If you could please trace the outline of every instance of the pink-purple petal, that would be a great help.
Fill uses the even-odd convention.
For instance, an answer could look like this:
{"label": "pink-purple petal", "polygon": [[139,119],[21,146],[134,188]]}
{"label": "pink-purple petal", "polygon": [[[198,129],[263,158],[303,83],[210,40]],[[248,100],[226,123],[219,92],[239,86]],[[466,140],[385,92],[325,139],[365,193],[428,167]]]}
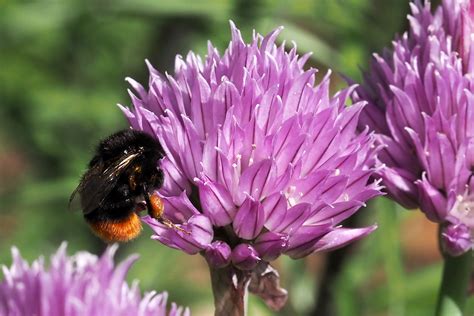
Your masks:
{"label": "pink-purple petal", "polygon": [[280,233],[285,233],[290,234],[294,231],[301,227],[302,224],[307,220],[311,213],[311,205],[307,203],[300,203],[288,209],[285,213],[284,217],[280,219],[276,226],[272,228],[272,231]]}
{"label": "pink-purple petal", "polygon": [[416,179],[412,174],[402,169],[394,168],[385,168],[380,171],[383,179],[383,182],[389,194],[395,199],[403,206],[408,209],[412,209],[417,207],[417,189],[414,183]]}
{"label": "pink-purple petal", "polygon": [[209,245],[205,251],[204,255],[209,265],[214,268],[222,268],[226,266],[230,263],[230,258],[232,250],[228,244],[222,241],[214,241]]}
{"label": "pink-purple petal", "polygon": [[285,217],[287,210],[287,200],[284,195],[279,193],[275,193],[264,200],[262,204],[264,210],[265,220],[264,226],[268,229],[274,231]]}
{"label": "pink-purple petal", "polygon": [[289,244],[289,235],[284,233],[277,233],[269,231],[262,234],[255,240],[254,247],[259,254],[262,259],[269,262],[274,260],[282,254],[287,248]]}
{"label": "pink-purple petal", "polygon": [[331,251],[342,247],[371,233],[377,228],[377,225],[373,225],[368,227],[362,228],[344,228],[338,227],[328,233],[317,242],[314,246],[313,251]]}
{"label": "pink-purple petal", "polygon": [[206,249],[212,241],[213,237],[213,233],[212,224],[206,216],[199,214],[191,216],[188,221],[178,226],[181,230],[171,227],[169,227],[148,216],[142,217],[142,220],[150,226],[155,233],[156,234],[151,237],[172,248],[184,251],[189,254],[196,254],[202,250]]}
{"label": "pink-purple petal", "polygon": [[431,220],[435,222],[442,222],[446,218],[448,210],[447,201],[445,196],[428,181],[425,175],[422,175],[422,179],[415,182],[418,188],[419,199],[424,206],[423,209],[427,217]]}
{"label": "pink-purple petal", "polygon": [[442,236],[442,246],[444,250],[448,253],[453,256],[458,256],[472,249],[472,239],[470,229],[465,225],[461,223],[456,224],[450,224],[443,229]]}
{"label": "pink-purple petal", "polygon": [[239,184],[239,188],[241,192],[252,197],[257,200],[259,200],[263,193],[266,186],[267,182],[273,182],[271,176],[272,164],[270,160],[265,160],[254,164],[245,170],[241,176]]}
{"label": "pink-purple petal", "polygon": [[251,270],[256,267],[256,266],[262,259],[258,256],[258,252],[253,248],[255,247],[245,243],[237,245],[232,251],[231,258],[233,265],[242,270]]}
{"label": "pink-purple petal", "polygon": [[209,217],[214,226],[224,226],[231,223],[237,211],[237,208],[234,203],[231,196],[225,187],[217,182],[207,181],[199,183],[199,195],[203,214]]}
{"label": "pink-purple petal", "polygon": [[305,225],[301,227],[295,232],[291,235],[289,241],[289,245],[285,253],[291,257],[296,259],[301,258],[308,255],[314,251],[314,247],[318,240],[331,229],[331,226],[326,224],[319,225],[315,224],[316,225]]}
{"label": "pink-purple petal", "polygon": [[259,202],[255,201],[254,202],[251,198],[247,198],[238,210],[233,221],[233,227],[235,232],[240,238],[248,240],[254,239],[259,234],[262,229],[264,225],[265,217],[263,206]]}
{"label": "pink-purple petal", "polygon": [[164,216],[171,221],[179,224],[187,221],[190,217],[194,215],[199,214],[199,212],[191,202],[185,191],[183,191],[177,196],[161,196],[161,200],[163,201],[164,209]]}

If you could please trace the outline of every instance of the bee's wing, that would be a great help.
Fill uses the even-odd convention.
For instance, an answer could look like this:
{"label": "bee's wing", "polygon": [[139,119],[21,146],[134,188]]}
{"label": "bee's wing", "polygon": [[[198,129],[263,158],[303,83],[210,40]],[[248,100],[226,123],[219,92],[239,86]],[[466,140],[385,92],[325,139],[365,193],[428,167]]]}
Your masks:
{"label": "bee's wing", "polygon": [[83,213],[87,214],[100,207],[105,199],[115,186],[122,172],[128,167],[139,154],[140,153],[128,153],[119,157],[106,167],[102,162],[98,163],[93,166],[85,173],[78,186],[71,195],[69,202],[70,208],[80,203]]}

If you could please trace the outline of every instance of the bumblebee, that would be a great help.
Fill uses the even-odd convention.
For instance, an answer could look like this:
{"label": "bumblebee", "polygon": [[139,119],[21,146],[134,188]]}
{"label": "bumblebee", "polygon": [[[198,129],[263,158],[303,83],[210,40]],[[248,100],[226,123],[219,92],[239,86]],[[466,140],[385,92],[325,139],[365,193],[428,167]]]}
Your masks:
{"label": "bumblebee", "polygon": [[82,177],[78,186],[71,195],[69,205],[78,199],[85,219],[97,236],[107,242],[118,241],[122,242],[130,240],[138,236],[142,228],[138,213],[145,209],[144,202],[149,215],[170,227],[175,225],[163,217],[163,204],[160,198],[152,192],[163,185],[164,176],[163,172],[158,166],[158,162],[164,155],[162,147],[158,141],[144,132],[129,129],[120,131],[108,137],[100,142],[93,157],[89,163],[89,168]]}

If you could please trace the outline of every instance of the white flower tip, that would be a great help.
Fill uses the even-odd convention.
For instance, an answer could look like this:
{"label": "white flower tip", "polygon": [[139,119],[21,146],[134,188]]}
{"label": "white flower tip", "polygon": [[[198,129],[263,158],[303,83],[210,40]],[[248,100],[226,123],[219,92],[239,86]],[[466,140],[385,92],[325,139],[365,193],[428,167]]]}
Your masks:
{"label": "white flower tip", "polygon": [[117,103],[116,106],[123,111],[129,111],[128,107],[121,105],[123,104]]}
{"label": "white flower tip", "polygon": [[152,70],[156,70],[155,69],[148,58],[144,58],[146,59],[144,60],[146,65],[148,69]]}
{"label": "white flower tip", "polygon": [[12,246],[11,249],[12,257],[16,257],[19,256],[20,252],[18,248],[16,246]]}

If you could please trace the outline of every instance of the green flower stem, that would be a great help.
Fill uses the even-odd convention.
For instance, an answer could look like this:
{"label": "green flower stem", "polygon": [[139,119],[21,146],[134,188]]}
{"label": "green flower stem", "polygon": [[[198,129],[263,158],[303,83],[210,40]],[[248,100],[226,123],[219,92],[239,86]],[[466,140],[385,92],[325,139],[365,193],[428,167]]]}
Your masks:
{"label": "green flower stem", "polygon": [[473,255],[472,250],[460,256],[454,257],[444,254],[444,264],[442,281],[436,310],[436,316],[462,316],[467,298],[467,292],[473,265]]}
{"label": "green flower stem", "polygon": [[251,278],[250,274],[233,268],[231,265],[220,269],[210,268],[211,281],[214,298],[215,312],[214,316],[243,316],[247,315],[247,308],[248,288]]}

